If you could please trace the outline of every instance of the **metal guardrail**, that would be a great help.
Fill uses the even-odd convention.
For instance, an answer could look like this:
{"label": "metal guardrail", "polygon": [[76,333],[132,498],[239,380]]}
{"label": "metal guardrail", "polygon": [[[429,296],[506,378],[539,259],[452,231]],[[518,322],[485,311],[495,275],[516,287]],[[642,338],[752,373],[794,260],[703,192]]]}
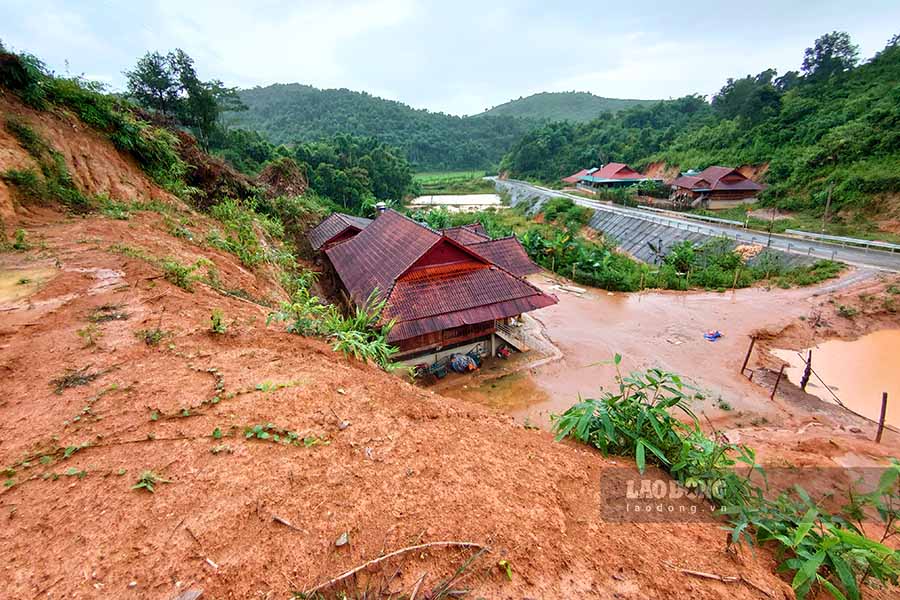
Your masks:
{"label": "metal guardrail", "polygon": [[900,251],[900,245],[876,240],[868,240],[838,236],[789,229],[784,232],[801,237],[818,240],[829,243],[838,243],[842,245],[861,246],[868,250],[869,247],[874,247],[880,249],[885,249],[891,252]]}
{"label": "metal guardrail", "polygon": [[646,206],[637,206],[638,209],[651,211],[669,214],[677,218],[684,218],[728,225],[745,228],[745,223],[733,220],[707,216],[708,215],[698,215]]}

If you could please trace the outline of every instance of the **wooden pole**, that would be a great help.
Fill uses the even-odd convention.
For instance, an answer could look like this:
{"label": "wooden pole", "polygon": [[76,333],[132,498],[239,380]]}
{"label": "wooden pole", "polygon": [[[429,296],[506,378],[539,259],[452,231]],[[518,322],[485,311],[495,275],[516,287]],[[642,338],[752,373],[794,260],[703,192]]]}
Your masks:
{"label": "wooden pole", "polygon": [[880,443],[881,441],[884,428],[888,395],[887,391],[882,393],[882,399],[880,415],[876,437],[875,439],[876,443]]}
{"label": "wooden pole", "polygon": [[745,371],[755,344],[756,338],[752,335],[750,345],[747,352],[741,368],[741,374],[744,374]]}
{"label": "wooden pole", "polygon": [[800,390],[805,391],[811,376],[812,366],[811,368],[812,352],[812,348],[808,352],[808,356],[806,362],[805,368],[800,382]]}
{"label": "wooden pole", "polygon": [[770,395],[770,400],[773,400],[782,377],[786,365],[787,364],[783,363],[780,370],[775,382],[773,389]]}

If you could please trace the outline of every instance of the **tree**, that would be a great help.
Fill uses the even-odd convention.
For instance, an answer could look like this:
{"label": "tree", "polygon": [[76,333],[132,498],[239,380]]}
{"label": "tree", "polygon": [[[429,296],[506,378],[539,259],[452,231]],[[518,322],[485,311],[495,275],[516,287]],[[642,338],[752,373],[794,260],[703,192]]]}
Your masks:
{"label": "tree", "polygon": [[138,61],[135,69],[126,72],[128,92],[139,104],[176,118],[182,124],[192,129],[202,147],[208,149],[210,140],[219,125],[219,117],[224,110],[234,111],[248,108],[240,101],[236,88],[228,88],[219,80],[204,82],[197,75],[192,58],[179,48],[164,56],[157,52],[148,53]]}
{"label": "tree", "polygon": [[853,44],[849,33],[835,31],[824,35],[816,40],[813,47],[805,50],[804,59],[802,65],[802,71],[809,79],[824,79],[851,69],[859,62],[859,49],[857,45]]}
{"label": "tree", "polygon": [[777,112],[780,107],[780,96],[778,91],[773,85],[773,80],[776,74],[775,69],[768,69],[753,77],[749,75],[744,78],[737,80],[730,78],[726,81],[726,85],[712,98],[712,106],[720,116],[727,119],[742,118],[753,124],[772,114]]}
{"label": "tree", "polygon": [[169,57],[164,56],[157,52],[149,52],[139,59],[134,69],[126,72],[128,95],[135,99],[140,105],[160,112],[170,116],[174,116],[181,91],[181,83],[173,71]]}

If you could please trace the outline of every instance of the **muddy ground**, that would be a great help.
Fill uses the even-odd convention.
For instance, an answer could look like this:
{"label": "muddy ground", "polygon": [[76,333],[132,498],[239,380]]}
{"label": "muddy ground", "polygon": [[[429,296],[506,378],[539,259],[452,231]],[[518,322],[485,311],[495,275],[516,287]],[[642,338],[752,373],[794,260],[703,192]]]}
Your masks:
{"label": "muddy ground", "polygon": [[[177,598],[187,591],[203,591],[203,598],[287,598],[392,551],[431,542],[466,542],[485,547],[483,554],[457,545],[435,546],[401,554],[342,582],[353,594],[367,587],[434,598],[445,580],[465,565],[451,589],[470,589],[474,598],[791,598],[790,586],[775,574],[771,552],[728,549],[720,522],[622,523],[603,517],[609,504],[600,487],[612,474],[635,473],[632,460],[603,456],[581,445],[554,442],[549,432],[525,427],[500,411],[432,393],[364,364],[335,355],[325,342],[286,334],[279,324],[266,325],[266,315],[284,295],[269,269],[248,270],[233,257],[201,243],[214,224],[156,188],[108,142],[63,114],[35,113],[1,101],[0,109],[17,111],[61,150],[74,179],[90,193],[107,192],[119,200],[156,199],[170,204],[168,211],[133,213],[128,220],[68,216],[48,207],[21,206],[10,189],[0,184],[0,212],[7,233],[24,228],[31,249],[0,253],[0,461],[5,485],[0,490],[0,589],[4,598]],[[772,454],[797,462],[829,459],[830,454],[878,457],[876,450],[849,436],[814,437],[790,435],[785,427],[768,436]],[[219,291],[197,280],[189,292],[166,279],[158,263],[168,256],[188,266],[203,258],[213,263]],[[622,334],[620,340],[590,345],[591,357],[607,358],[612,349],[637,358],[641,339]],[[0,169],[29,164],[26,153],[13,140],[0,136]],[[643,330],[649,345],[679,333],[689,337],[708,324],[701,320],[682,331]],[[213,309],[222,310],[227,332],[214,335],[210,319]],[[692,373],[698,366],[689,360],[668,366]],[[689,574],[686,570],[736,578],[723,581]],[[594,310],[585,298],[578,310],[586,317]],[[601,369],[579,360],[574,369]]]}

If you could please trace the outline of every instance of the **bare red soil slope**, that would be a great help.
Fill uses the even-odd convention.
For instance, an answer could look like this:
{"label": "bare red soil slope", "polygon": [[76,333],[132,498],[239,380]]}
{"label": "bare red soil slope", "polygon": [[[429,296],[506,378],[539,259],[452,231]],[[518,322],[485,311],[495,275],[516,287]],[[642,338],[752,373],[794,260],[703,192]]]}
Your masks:
{"label": "bare red soil slope", "polygon": [[[0,286],[0,463],[8,483],[0,492],[0,589],[4,598],[172,598],[189,589],[202,589],[206,598],[286,598],[389,551],[420,543],[448,540],[473,542],[490,548],[468,567],[455,587],[473,589],[473,597],[720,598],[791,597],[789,587],[772,573],[774,562],[768,552],[728,551],[720,524],[617,524],[602,521],[600,479],[605,469],[631,463],[606,459],[586,447],[554,442],[548,433],[526,429],[487,409],[432,394],[376,369],[333,353],[324,342],[286,334],[279,325],[266,326],[267,308],[257,302],[285,297],[266,270],[249,271],[230,255],[170,234],[175,220],[201,241],[213,223],[158,189],[105,140],[67,116],[29,112],[2,99],[0,111],[14,110],[60,150],[80,187],[124,200],[159,198],[171,204],[171,211],[137,213],[124,221],[16,206],[9,189],[0,188],[5,229],[25,228],[31,250],[0,253],[0,271],[12,284]],[[473,554],[471,550],[439,547],[400,556],[362,573],[408,595],[422,577],[421,598]],[[188,265],[203,257],[213,262],[222,287],[241,296],[225,295],[198,281],[189,292],[165,279],[157,261],[168,256]],[[295,446],[244,436],[245,427],[271,425],[306,438]],[[0,133],[0,171],[30,159],[10,136]],[[223,311],[228,332],[217,335],[209,330],[212,309]],[[133,487],[148,469],[160,476],[153,493]],[[693,576],[684,569],[740,578],[731,582]],[[156,345],[145,343],[148,329],[165,332]]]}

